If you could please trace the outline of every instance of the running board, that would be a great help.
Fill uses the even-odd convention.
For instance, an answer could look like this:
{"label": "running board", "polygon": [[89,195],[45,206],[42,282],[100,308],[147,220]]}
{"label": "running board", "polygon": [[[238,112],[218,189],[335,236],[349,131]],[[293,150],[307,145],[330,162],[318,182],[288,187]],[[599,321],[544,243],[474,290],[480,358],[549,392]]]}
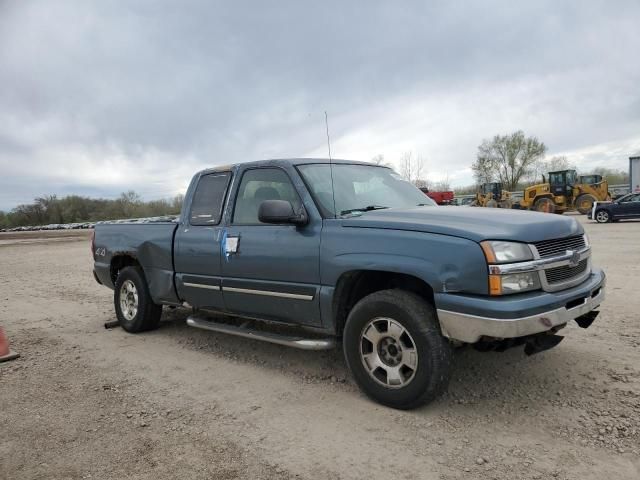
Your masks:
{"label": "running board", "polygon": [[306,350],[329,350],[335,348],[335,340],[331,338],[306,338],[271,332],[257,330],[246,327],[220,323],[213,321],[203,319],[197,316],[189,316],[186,322],[189,326],[202,329],[254,339],[296,348]]}

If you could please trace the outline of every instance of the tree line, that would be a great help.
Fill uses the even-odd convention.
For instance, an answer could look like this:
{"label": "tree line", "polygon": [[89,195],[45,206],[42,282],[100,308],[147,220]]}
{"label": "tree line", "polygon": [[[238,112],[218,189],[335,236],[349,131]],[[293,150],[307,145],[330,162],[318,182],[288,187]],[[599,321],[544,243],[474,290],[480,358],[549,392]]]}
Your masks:
{"label": "tree line", "polygon": [[545,156],[547,149],[546,145],[534,136],[526,137],[523,131],[518,131],[507,135],[497,135],[490,139],[485,139],[478,148],[477,159],[472,165],[473,174],[478,184],[488,183],[498,181],[502,183],[505,190],[514,191],[521,189],[525,186],[544,182],[543,177],[549,172],[572,169],[577,170],[579,174],[599,174],[611,184],[629,183],[628,173],[624,171],[602,167],[595,168],[585,172],[570,163],[565,156],[556,156],[546,161]]}
{"label": "tree line", "polygon": [[19,205],[7,213],[0,211],[0,228],[56,224],[92,222],[106,220],[138,218],[179,214],[183,200],[183,195],[178,195],[170,199],[162,199],[143,202],[141,198],[135,191],[124,192],[116,199],[93,198],[75,195],[66,196],[59,198],[55,195],[40,197],[36,198],[33,203]]}
{"label": "tree line", "polygon": [[[476,185],[455,188],[457,194],[476,194],[477,185],[494,182],[501,182],[504,190],[517,191],[534,184],[543,183],[543,176],[547,176],[548,172],[573,169],[584,175],[595,174],[600,175],[612,185],[629,183],[628,171],[599,167],[584,171],[569,162],[565,156],[555,156],[546,160],[547,146],[535,136],[527,136],[520,130],[506,135],[497,135],[490,139],[484,139],[478,148],[476,159],[471,166]],[[447,191],[452,189],[448,177],[438,182],[427,181],[426,158],[409,151],[402,154],[398,163],[400,175],[406,180],[421,188],[425,187],[435,191]],[[381,154],[372,158],[372,162],[380,165],[391,166]]]}

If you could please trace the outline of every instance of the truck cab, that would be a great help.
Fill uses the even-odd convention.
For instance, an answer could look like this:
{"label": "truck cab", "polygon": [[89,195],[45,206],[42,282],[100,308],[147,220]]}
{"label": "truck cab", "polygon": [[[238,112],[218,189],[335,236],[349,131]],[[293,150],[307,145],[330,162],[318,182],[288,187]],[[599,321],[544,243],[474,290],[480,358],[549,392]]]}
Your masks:
{"label": "truck cab", "polygon": [[550,189],[554,196],[559,197],[565,197],[567,198],[557,200],[557,203],[569,203],[571,198],[573,197],[573,186],[578,183],[578,176],[576,170],[561,170],[563,171],[548,172],[548,180],[550,187]]}

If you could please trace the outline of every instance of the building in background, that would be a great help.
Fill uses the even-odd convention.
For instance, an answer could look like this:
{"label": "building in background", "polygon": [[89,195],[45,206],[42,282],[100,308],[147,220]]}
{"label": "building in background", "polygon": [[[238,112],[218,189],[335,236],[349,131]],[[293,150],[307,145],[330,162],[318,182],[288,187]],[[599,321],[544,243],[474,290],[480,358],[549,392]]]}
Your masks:
{"label": "building in background", "polygon": [[629,158],[630,163],[629,166],[629,171],[630,191],[636,193],[640,193],[640,152],[639,152]]}

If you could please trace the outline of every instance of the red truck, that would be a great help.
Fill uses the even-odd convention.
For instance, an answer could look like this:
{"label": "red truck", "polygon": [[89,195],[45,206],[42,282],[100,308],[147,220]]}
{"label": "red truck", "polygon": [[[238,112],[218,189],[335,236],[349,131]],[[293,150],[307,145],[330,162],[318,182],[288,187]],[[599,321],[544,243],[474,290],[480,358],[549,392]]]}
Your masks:
{"label": "red truck", "polygon": [[431,191],[427,188],[420,188],[420,190],[433,200],[439,205],[449,205],[453,201],[454,197],[454,191]]}

